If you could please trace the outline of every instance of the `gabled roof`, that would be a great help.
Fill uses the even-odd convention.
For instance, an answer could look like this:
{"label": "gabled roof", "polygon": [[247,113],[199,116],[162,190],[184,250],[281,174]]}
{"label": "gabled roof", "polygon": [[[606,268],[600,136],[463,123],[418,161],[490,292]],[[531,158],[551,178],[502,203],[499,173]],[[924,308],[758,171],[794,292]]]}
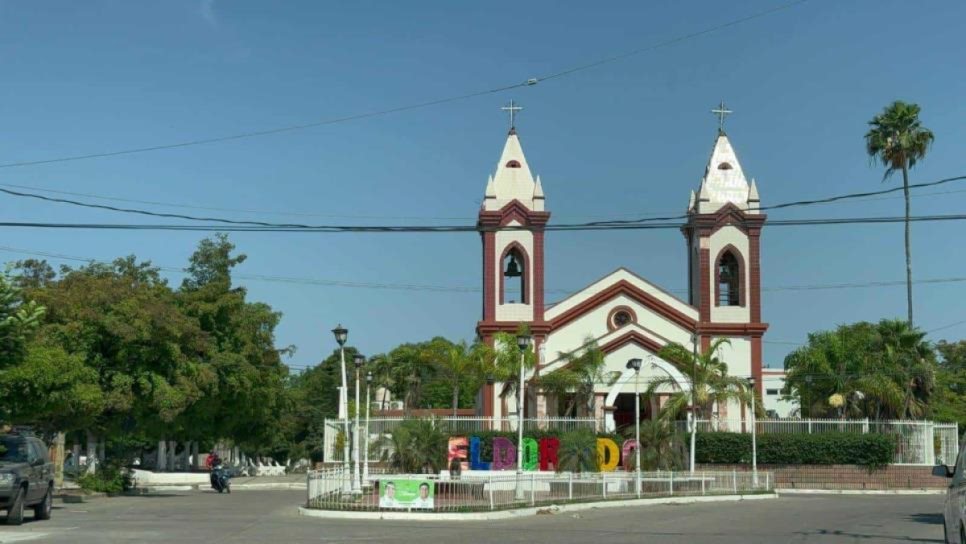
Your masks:
{"label": "gabled roof", "polygon": [[545,310],[545,319],[550,322],[553,328],[557,328],[618,296],[625,295],[684,328],[693,329],[699,317],[699,310],[627,269],[622,267]]}

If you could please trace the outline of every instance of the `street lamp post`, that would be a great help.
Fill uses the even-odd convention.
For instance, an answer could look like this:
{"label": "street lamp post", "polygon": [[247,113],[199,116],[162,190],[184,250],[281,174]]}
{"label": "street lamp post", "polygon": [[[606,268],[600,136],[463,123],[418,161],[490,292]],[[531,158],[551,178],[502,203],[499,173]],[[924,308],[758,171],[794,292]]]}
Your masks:
{"label": "street lamp post", "polygon": [[642,360],[638,358],[628,360],[626,367],[634,370],[635,374],[635,441],[636,439],[635,450],[636,482],[636,493],[639,498],[641,495],[641,473],[640,450],[641,446],[640,435],[640,404],[639,375],[642,363]]}
{"label": "street lamp post", "polygon": [[690,409],[689,413],[690,417],[691,428],[689,460],[689,471],[692,476],[695,471],[695,458],[696,436],[697,421],[695,384],[696,378],[697,352],[698,334],[692,334],[692,371],[690,389]]}
{"label": "street lamp post", "polygon": [[523,469],[523,453],[524,397],[524,377],[525,355],[527,350],[530,346],[532,339],[531,335],[521,334],[517,336],[517,343],[520,353],[520,363],[517,410],[518,416],[517,469],[516,489],[515,496],[516,500],[523,500],[523,489],[521,484]]}
{"label": "street lamp post", "polygon": [[355,374],[355,419],[353,439],[354,467],[355,470],[353,480],[353,493],[361,493],[362,487],[362,474],[360,468],[360,372],[365,362],[365,357],[359,353],[354,356]]}
{"label": "street lamp post", "polygon": [[363,477],[364,483],[368,483],[369,479],[369,441],[370,437],[369,433],[370,411],[370,388],[373,380],[373,376],[372,372],[368,372],[366,376],[366,407],[364,441],[364,456]]}
{"label": "street lamp post", "polygon": [[757,433],[756,426],[756,399],[755,378],[751,376],[748,380],[751,395],[750,412],[750,420],[752,431],[752,466],[753,488],[757,488],[758,484],[757,461],[757,448],[756,437]]}
{"label": "street lamp post", "polygon": [[349,491],[351,484],[346,478],[351,475],[349,461],[349,436],[350,436],[348,415],[347,382],[344,347],[347,339],[348,330],[343,327],[339,324],[332,332],[340,348],[341,374],[341,381],[339,411],[339,416],[343,423],[343,469],[344,491]]}

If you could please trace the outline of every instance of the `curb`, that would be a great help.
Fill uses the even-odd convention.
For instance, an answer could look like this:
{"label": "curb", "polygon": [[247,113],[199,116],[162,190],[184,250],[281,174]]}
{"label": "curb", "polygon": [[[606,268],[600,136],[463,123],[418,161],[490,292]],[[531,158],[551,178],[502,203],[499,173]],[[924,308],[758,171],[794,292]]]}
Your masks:
{"label": "curb", "polygon": [[776,489],[775,492],[779,495],[881,495],[885,496],[894,495],[944,495],[948,492],[944,489],[908,489],[886,490],[861,490],[857,489],[849,490],[802,489]]}
{"label": "curb", "polygon": [[763,500],[780,498],[776,493],[768,494],[707,496],[617,500],[559,505],[549,505],[508,510],[485,512],[457,513],[427,513],[374,511],[376,512],[327,510],[311,509],[300,506],[298,515],[327,519],[407,520],[430,521],[473,521],[502,520],[530,516],[550,510],[554,514],[574,512],[602,508],[612,508],[675,504],[690,504],[712,502],[734,502],[746,500]]}

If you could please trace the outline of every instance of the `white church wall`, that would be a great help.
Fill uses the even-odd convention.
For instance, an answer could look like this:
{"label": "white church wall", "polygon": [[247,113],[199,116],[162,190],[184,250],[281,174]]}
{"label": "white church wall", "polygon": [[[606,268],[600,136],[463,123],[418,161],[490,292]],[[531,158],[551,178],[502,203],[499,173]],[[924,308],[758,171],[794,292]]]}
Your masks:
{"label": "white church wall", "polygon": [[722,344],[719,348],[718,357],[728,365],[728,374],[732,376],[743,377],[750,377],[752,373],[751,370],[751,343],[750,339],[741,337],[728,337],[730,344]]}
{"label": "white church wall", "polygon": [[[709,269],[712,302],[711,307],[711,321],[727,323],[750,322],[750,309],[748,297],[750,281],[749,252],[749,245],[747,237],[742,231],[733,226],[725,226],[711,236],[709,246],[711,262]],[[740,252],[741,265],[744,272],[744,281],[741,286],[745,301],[745,306],[717,306],[715,297],[716,287],[716,259],[721,251],[730,244]]]}

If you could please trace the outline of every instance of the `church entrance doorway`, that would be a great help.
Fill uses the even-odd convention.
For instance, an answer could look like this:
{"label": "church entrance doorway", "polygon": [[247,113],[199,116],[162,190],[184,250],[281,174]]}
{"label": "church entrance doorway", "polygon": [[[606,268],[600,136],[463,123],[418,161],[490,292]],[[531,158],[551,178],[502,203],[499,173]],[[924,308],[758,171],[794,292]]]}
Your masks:
{"label": "church entrance doorway", "polygon": [[[614,420],[617,432],[620,432],[626,428],[633,428],[635,421],[635,415],[634,410],[635,408],[634,393],[619,393],[614,403]],[[647,398],[642,395],[640,403],[640,408],[641,412],[637,415],[641,421],[651,419],[653,416],[651,404]]]}

